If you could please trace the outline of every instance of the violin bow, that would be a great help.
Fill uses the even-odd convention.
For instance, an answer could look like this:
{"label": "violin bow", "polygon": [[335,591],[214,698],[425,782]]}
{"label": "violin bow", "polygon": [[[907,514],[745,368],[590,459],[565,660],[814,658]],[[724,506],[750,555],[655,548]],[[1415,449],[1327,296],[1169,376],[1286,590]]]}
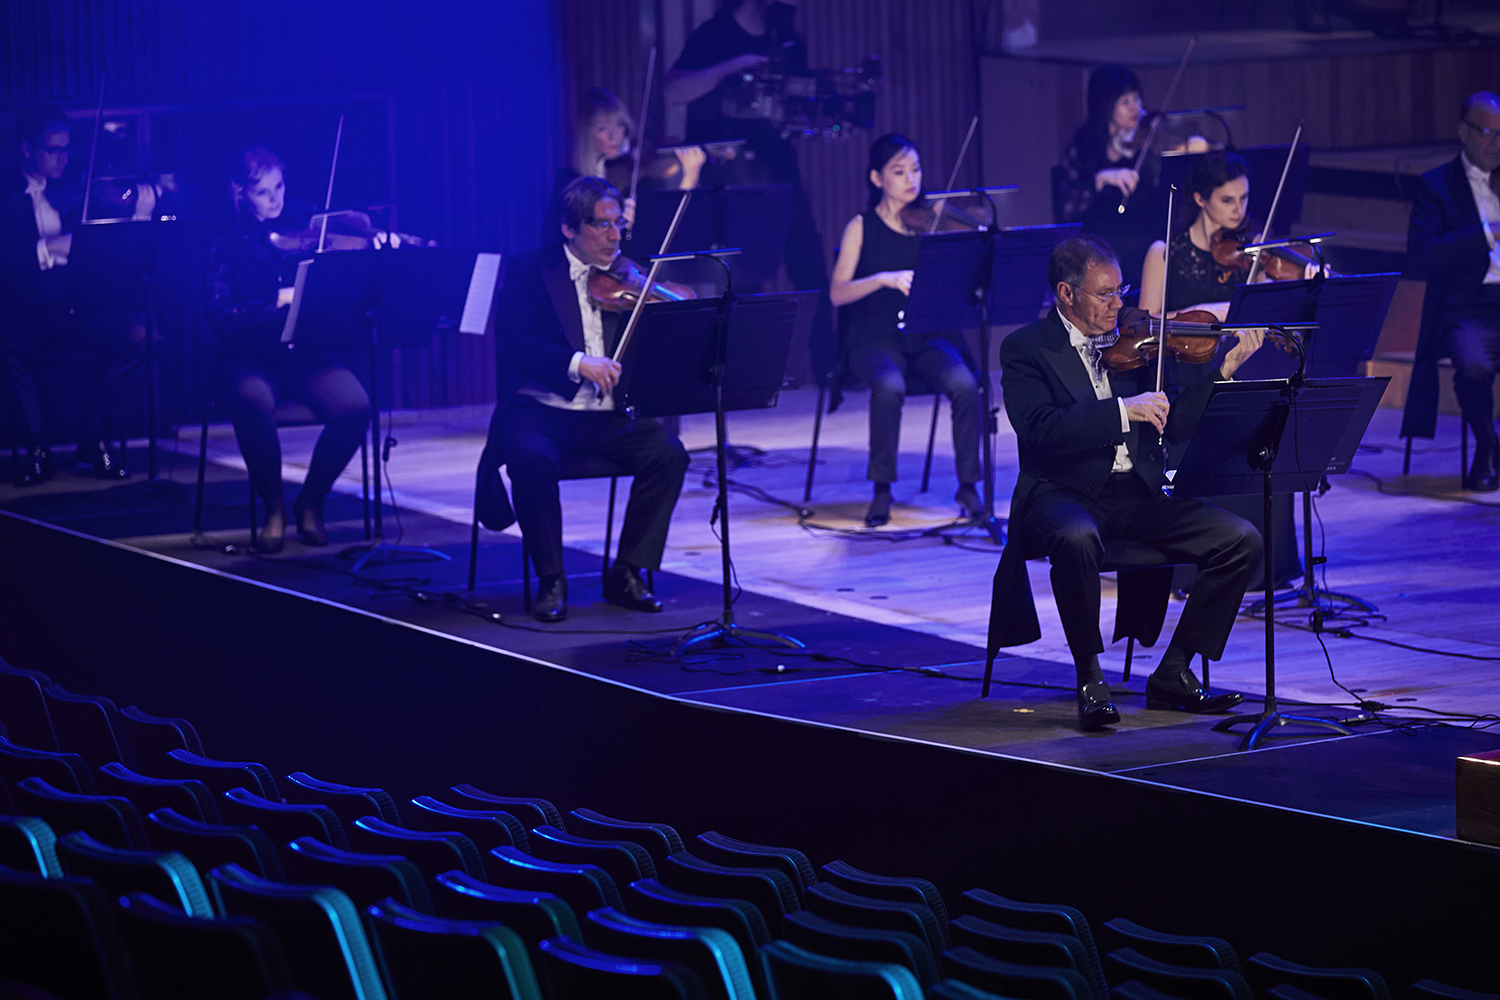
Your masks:
{"label": "violin bow", "polygon": [[637,121],[633,152],[633,164],[629,197],[635,199],[641,165],[645,124],[649,108],[651,90],[654,78],[654,68],[658,49],[652,45],[649,56],[644,90],[643,90],[640,114]]}
{"label": "violin bow", "polygon": [[[1192,36],[1183,55],[1176,72],[1162,100],[1162,108],[1168,107],[1197,43],[1197,36]],[[1159,113],[1152,122],[1132,169],[1138,174],[1150,149],[1164,116]],[[1118,214],[1123,214],[1130,195],[1124,195],[1117,210]]]}
{"label": "violin bow", "polygon": [[1172,211],[1177,187],[1174,183],[1168,190],[1167,228],[1164,246],[1164,265],[1162,291],[1161,313],[1158,336],[1158,353],[1156,383],[1156,392],[1164,392],[1164,360],[1166,355],[1165,340],[1167,325],[1167,311],[1166,307],[1168,282],[1170,273],[1170,252]]}
{"label": "violin bow", "polygon": [[[945,190],[953,190],[957,175],[981,118],[976,114],[973,118],[952,170]],[[945,210],[947,202],[947,198],[938,199],[938,204],[928,230],[929,234],[935,232]]]}
{"label": "violin bow", "polygon": [[325,247],[334,182],[339,156],[344,119],[341,113],[338,123],[328,185],[325,200],[325,205],[320,230],[319,242],[317,252],[323,252]]}
{"label": "violin bow", "polygon": [[[1265,242],[1269,236],[1274,216],[1278,206],[1305,123],[1304,119],[1299,122],[1286,158],[1267,218],[1257,242]],[[1261,253],[1257,251],[1246,280],[1246,284],[1254,282],[1259,273],[1261,264]]]}
{"label": "violin bow", "polygon": [[88,211],[92,188],[92,183],[102,123],[102,111],[103,107],[107,74],[101,73],[101,81],[88,167],[83,198],[83,206],[80,224],[86,224],[89,220]]}
{"label": "violin bow", "polygon": [[[661,261],[653,260],[645,281],[642,292],[637,299],[611,359],[618,361],[622,357],[626,346],[638,323],[640,315],[654,285]],[[693,191],[690,189],[682,192],[682,197],[662,243],[658,256],[666,254],[689,204]]]}

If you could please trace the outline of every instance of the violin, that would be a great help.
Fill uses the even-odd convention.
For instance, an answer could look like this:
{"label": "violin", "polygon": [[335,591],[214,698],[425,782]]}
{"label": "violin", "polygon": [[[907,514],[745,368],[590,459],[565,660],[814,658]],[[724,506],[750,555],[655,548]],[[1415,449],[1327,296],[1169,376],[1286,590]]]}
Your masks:
{"label": "violin", "polygon": [[1215,237],[1212,248],[1213,258],[1220,268],[1218,281],[1223,284],[1232,284],[1244,280],[1240,275],[1248,277],[1257,256],[1261,258],[1259,273],[1274,281],[1302,280],[1307,276],[1308,268],[1320,269],[1318,262],[1289,247],[1280,247],[1247,253],[1241,249],[1246,243],[1257,242],[1251,238],[1251,227],[1248,223],[1235,231],[1220,231]]}
{"label": "violin", "polygon": [[920,197],[900,210],[900,219],[907,230],[912,233],[922,233],[985,230],[991,227],[988,221],[947,201],[942,208],[935,208],[930,202]]}
{"label": "violin", "polygon": [[313,214],[306,227],[284,232],[272,231],[268,236],[270,243],[283,252],[303,254],[321,251],[361,250],[399,247],[403,245],[420,246],[435,246],[435,242],[408,234],[385,230],[376,226],[367,212],[343,210]]}
{"label": "violin", "polygon": [[658,281],[651,285],[649,292],[645,291],[647,275],[635,262],[621,255],[614,262],[608,270],[595,269],[590,274],[587,287],[591,302],[600,310],[612,312],[632,312],[645,292],[645,302],[683,301],[697,297],[691,288],[674,282]]}
{"label": "violin", "polygon": [[[1110,371],[1121,372],[1133,370],[1156,361],[1158,352],[1158,332],[1161,321],[1134,306],[1121,309],[1117,322],[1120,335],[1116,343],[1101,351],[1101,360]],[[1166,354],[1186,363],[1201,364],[1214,358],[1222,339],[1237,335],[1220,331],[1217,316],[1205,310],[1189,310],[1177,314],[1166,321]],[[1296,348],[1285,336],[1274,330],[1268,330],[1266,340],[1278,343],[1288,354],[1296,354]]]}

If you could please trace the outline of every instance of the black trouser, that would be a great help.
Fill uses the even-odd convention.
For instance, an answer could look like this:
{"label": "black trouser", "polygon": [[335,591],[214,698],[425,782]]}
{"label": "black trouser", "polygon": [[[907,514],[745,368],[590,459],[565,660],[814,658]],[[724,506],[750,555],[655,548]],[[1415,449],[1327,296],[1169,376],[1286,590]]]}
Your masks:
{"label": "black trouser", "polygon": [[979,454],[980,408],[977,382],[957,346],[946,339],[934,338],[922,352],[907,353],[877,346],[860,350],[851,358],[851,370],[871,388],[869,421],[870,455],[866,478],[875,482],[895,482],[902,410],[908,368],[950,399],[952,406],[952,431],[957,475],[961,483],[976,483],[981,477]]}
{"label": "black trouser", "polygon": [[679,497],[689,458],[680,441],[653,419],[632,419],[617,412],[582,412],[546,406],[527,396],[517,394],[491,425],[501,459],[511,480],[513,504],[526,548],[540,577],[563,574],[562,516],[558,483],[565,460],[576,455],[592,455],[609,460],[634,477],[620,535],[618,558],[639,567],[659,570],[672,512]]}
{"label": "black trouser", "polygon": [[274,413],[278,399],[291,398],[307,405],[324,426],[316,442],[302,489],[302,497],[313,504],[321,503],[359,446],[369,422],[371,407],[369,397],[361,382],[350,370],[325,358],[297,357],[290,353],[248,358],[220,357],[211,374],[211,387],[216,403],[229,413],[254,492],[268,503],[282,499],[281,448]]}
{"label": "black trouser", "polygon": [[1495,405],[1493,383],[1500,361],[1500,284],[1488,284],[1464,299],[1445,303],[1439,317],[1440,324],[1448,338],[1454,369],[1454,386],[1464,419],[1472,427],[1480,444],[1493,441],[1496,435],[1494,424]]}
{"label": "black trouser", "polygon": [[70,317],[60,308],[12,310],[0,318],[0,374],[17,432],[25,435],[28,444],[45,444],[46,438],[41,400],[33,373],[42,352],[52,344],[72,344],[103,362],[103,378],[93,407],[79,440],[86,444],[105,440],[124,429],[138,411],[144,372],[144,326],[133,316],[92,317],[87,319]]}
{"label": "black trouser", "polygon": [[1251,571],[1262,559],[1262,539],[1254,527],[1242,519],[1196,499],[1168,497],[1150,488],[1135,472],[1112,474],[1099,498],[1091,498],[1055,484],[1041,483],[1026,508],[1025,521],[1050,557],[1053,593],[1069,646],[1076,659],[1097,654],[1105,649],[1099,627],[1101,589],[1099,575],[1105,540],[1131,539],[1159,547],[1173,559],[1197,564],[1199,573],[1171,641],[1189,653],[1221,658]]}

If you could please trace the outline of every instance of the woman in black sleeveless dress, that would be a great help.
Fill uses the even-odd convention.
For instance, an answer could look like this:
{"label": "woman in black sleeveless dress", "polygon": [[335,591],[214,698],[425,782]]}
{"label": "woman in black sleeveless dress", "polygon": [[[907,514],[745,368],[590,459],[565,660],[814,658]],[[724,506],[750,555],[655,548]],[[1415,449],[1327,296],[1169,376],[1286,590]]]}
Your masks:
{"label": "woman in black sleeveless dress", "polygon": [[870,456],[867,477],[874,482],[874,495],[865,520],[870,527],[888,523],[891,500],[890,484],[896,480],[901,412],[909,371],[950,398],[961,517],[984,515],[975,485],[980,478],[978,385],[957,333],[907,334],[899,328],[917,259],[919,238],[902,220],[902,211],[919,199],[922,189],[920,157],[915,145],[901,134],[889,134],[874,141],[869,159],[869,208],[847,223],[829,289],[833,303],[842,308],[841,325],[845,331],[843,350],[851,373],[870,386]]}

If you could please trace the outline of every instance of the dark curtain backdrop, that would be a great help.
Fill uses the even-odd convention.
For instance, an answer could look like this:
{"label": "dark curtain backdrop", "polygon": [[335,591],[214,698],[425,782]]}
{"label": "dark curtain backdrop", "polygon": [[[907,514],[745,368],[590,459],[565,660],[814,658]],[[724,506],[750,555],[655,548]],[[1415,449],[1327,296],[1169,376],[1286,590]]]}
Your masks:
{"label": "dark curtain backdrop", "polygon": [[[474,245],[512,255],[532,246],[540,229],[553,174],[566,148],[557,6],[545,0],[287,0],[5,0],[0,21],[0,113],[35,102],[57,103],[75,117],[75,171],[83,170],[101,76],[107,73],[106,111],[146,113],[150,121],[186,122],[181,135],[143,136],[159,161],[181,141],[194,142],[193,122],[220,116],[219,132],[233,131],[224,124],[281,116],[293,191],[322,202],[336,114],[349,107],[345,151],[365,147],[364,163],[341,158],[340,171],[354,190],[392,193],[400,229],[453,245]],[[397,407],[481,404],[493,400],[495,365],[492,341],[455,334],[429,348],[400,352],[388,381]],[[163,383],[168,420],[196,420],[188,401],[202,396]],[[223,175],[183,178],[215,208],[223,190]],[[178,152],[169,161],[139,166],[158,171],[194,160]],[[351,135],[354,123],[379,135]],[[307,163],[292,163],[292,152],[303,152]]]}

